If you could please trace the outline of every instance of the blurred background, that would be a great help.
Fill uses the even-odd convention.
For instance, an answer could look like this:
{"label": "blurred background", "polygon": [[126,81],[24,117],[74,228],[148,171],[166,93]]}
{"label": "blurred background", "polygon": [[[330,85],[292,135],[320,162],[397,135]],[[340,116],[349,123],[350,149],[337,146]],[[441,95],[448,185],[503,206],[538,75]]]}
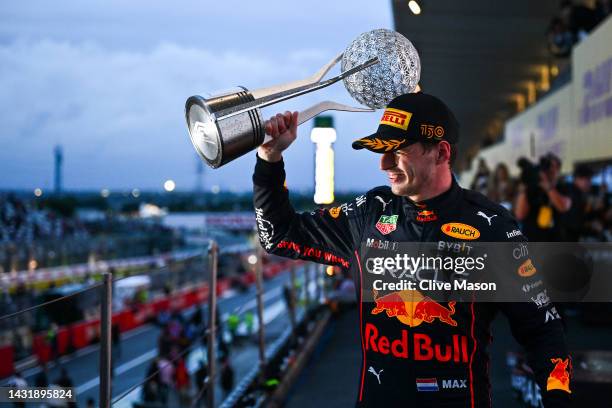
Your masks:
{"label": "blurred background", "polygon": [[[0,8],[0,306],[0,385],[74,385],[79,406],[98,406],[101,284],[104,274],[112,272],[113,406],[206,406],[211,391],[218,406],[351,406],[356,394],[360,344],[351,279],[338,269],[261,255],[255,229],[251,187],[254,152],[213,171],[197,157],[188,138],[183,109],[187,96],[208,95],[239,85],[254,89],[308,77],[341,51],[359,34],[377,28],[391,28],[405,35],[419,51],[422,68],[420,88],[446,101],[461,123],[459,158],[453,171],[463,187],[475,189],[514,212],[531,241],[612,242],[610,191],[612,184],[612,38],[611,1],[603,0],[489,2],[482,0],[353,1],[288,3],[274,0],[259,4],[239,1],[170,3],[105,1],[11,2]],[[378,155],[350,149],[352,140],[374,132],[381,112],[327,114],[301,126],[297,142],[286,152],[287,181],[294,207],[304,211],[349,200],[387,181],[378,166]],[[612,387],[612,310],[607,302],[567,308],[568,339],[574,356],[578,400],[603,407],[597,398]],[[495,321],[491,371],[495,406],[539,406],[539,392],[504,321]],[[213,392],[204,387],[209,371],[207,340],[211,273],[207,248],[210,238],[219,244],[216,367]],[[355,105],[341,83],[263,110],[267,117],[281,110],[299,110],[325,99]],[[312,134],[334,130],[333,161],[317,165]],[[559,209],[542,195],[542,178],[573,204]],[[601,246],[600,258],[611,263],[610,246]],[[327,198],[315,200],[315,175],[318,184]],[[258,267],[263,277],[261,291],[256,288]]]}

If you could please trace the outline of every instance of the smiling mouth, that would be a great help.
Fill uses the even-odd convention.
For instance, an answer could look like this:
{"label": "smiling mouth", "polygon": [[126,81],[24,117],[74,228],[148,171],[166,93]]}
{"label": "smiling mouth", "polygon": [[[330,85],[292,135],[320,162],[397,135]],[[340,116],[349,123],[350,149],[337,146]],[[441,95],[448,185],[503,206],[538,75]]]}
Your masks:
{"label": "smiling mouth", "polygon": [[388,173],[388,177],[391,182],[395,182],[403,176],[402,174],[398,173]]}

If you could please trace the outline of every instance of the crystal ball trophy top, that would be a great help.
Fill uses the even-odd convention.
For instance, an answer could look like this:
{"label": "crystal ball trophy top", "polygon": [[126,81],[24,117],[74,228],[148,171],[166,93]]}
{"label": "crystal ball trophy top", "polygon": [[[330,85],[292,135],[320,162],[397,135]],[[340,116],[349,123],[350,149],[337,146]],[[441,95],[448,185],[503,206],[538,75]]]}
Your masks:
{"label": "crystal ball trophy top", "polygon": [[352,97],[360,103],[374,109],[386,107],[391,100],[400,95],[413,92],[418,84],[420,76],[420,58],[413,44],[402,35],[394,31],[386,29],[377,29],[361,34],[344,51],[341,64],[341,71],[349,70],[372,58],[378,58],[379,62],[371,67],[359,71],[343,79],[345,87]]}
{"label": "crystal ball trophy top", "polygon": [[[196,95],[186,99],[185,116],[191,141],[198,155],[212,168],[217,168],[251,151],[270,140],[265,134],[265,123],[260,109],[331,85],[341,80],[352,97],[369,108],[348,106],[330,101],[321,102],[299,113],[297,124],[301,124],[324,111],[333,110],[360,112],[369,112],[386,106],[390,100],[402,94],[412,92],[416,89],[420,75],[420,60],[417,52],[409,40],[395,31],[384,29],[376,29],[362,34],[354,40],[344,52],[332,60],[311,77],[289,83],[251,91],[243,87],[207,97]],[[341,60],[341,74],[326,80],[322,78]]]}

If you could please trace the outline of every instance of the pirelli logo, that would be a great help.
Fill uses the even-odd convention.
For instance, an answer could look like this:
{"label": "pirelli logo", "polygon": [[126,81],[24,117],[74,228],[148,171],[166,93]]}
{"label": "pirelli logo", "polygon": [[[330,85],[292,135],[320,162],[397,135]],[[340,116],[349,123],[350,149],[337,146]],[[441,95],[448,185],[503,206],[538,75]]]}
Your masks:
{"label": "pirelli logo", "polygon": [[381,119],[380,124],[388,125],[405,130],[407,130],[412,114],[412,113],[392,108],[387,108],[384,113]]}

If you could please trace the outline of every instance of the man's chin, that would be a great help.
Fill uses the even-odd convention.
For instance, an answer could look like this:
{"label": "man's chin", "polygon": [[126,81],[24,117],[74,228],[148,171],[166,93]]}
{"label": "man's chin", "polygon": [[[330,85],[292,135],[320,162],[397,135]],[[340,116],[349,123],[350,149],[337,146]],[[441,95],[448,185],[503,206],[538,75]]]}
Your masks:
{"label": "man's chin", "polygon": [[392,183],[390,185],[392,193],[398,196],[401,196],[406,195],[406,187],[400,184]]}
{"label": "man's chin", "polygon": [[407,185],[407,183],[391,183],[390,187],[393,194],[399,196],[412,196],[418,194],[419,190],[419,189],[412,185]]}

